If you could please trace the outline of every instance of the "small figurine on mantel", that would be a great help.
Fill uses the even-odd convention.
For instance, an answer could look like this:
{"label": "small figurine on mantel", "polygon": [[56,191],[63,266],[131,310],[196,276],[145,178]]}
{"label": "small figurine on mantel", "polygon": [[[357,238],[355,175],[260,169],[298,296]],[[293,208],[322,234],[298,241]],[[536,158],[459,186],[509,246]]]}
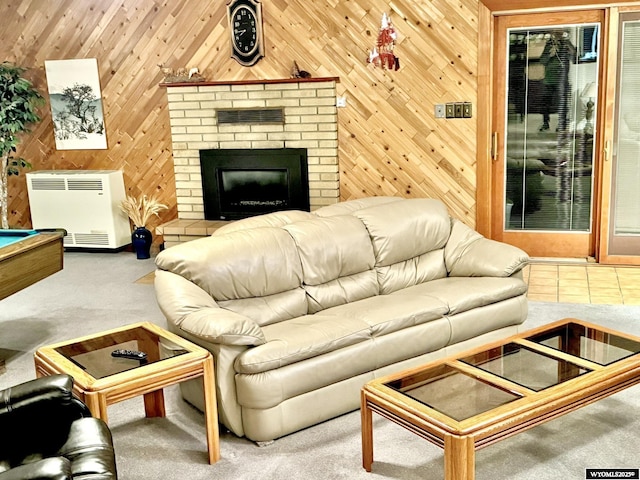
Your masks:
{"label": "small figurine on mantel", "polygon": [[205,79],[199,71],[198,67],[184,68],[174,69],[169,67],[165,67],[164,64],[158,64],[158,66],[161,70],[164,76],[163,83],[173,83],[196,82],[204,81]]}
{"label": "small figurine on mantel", "polygon": [[296,61],[294,61],[293,64],[291,78],[311,78],[311,74],[309,72],[302,70],[300,70]]}

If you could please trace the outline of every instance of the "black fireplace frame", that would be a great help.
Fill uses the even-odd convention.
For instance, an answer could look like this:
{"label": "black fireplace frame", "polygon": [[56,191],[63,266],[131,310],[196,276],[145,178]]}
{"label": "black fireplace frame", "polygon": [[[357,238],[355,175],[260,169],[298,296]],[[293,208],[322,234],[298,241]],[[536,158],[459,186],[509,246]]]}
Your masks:
{"label": "black fireplace frame", "polygon": [[[292,148],[282,149],[212,149],[200,151],[200,166],[202,178],[205,219],[210,220],[236,220],[265,213],[281,210],[299,210],[310,211],[308,171],[307,149]],[[285,170],[287,174],[288,205],[281,207],[266,207],[259,209],[240,209],[228,210],[222,205],[220,188],[222,172],[230,170],[255,170],[262,171]]]}

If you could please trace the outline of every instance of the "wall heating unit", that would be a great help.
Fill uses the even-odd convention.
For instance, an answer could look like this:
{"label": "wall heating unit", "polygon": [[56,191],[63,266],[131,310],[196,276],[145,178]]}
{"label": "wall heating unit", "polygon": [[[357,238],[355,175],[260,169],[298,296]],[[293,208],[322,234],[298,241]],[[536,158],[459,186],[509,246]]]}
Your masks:
{"label": "wall heating unit", "polygon": [[122,171],[116,170],[59,170],[28,172],[26,176],[32,223],[34,229],[64,228],[68,233],[64,238],[64,246],[69,247],[93,249],[118,249],[131,243],[131,230],[128,216],[119,209],[120,202],[126,197]]}

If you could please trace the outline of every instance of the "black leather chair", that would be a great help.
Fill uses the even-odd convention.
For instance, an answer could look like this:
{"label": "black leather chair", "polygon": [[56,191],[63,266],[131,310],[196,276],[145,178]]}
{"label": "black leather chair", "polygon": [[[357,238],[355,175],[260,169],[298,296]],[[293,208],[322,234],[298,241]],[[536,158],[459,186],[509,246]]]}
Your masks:
{"label": "black leather chair", "polygon": [[61,480],[70,479],[117,480],[115,457],[111,434],[106,424],[101,419],[93,418],[85,404],[72,395],[73,378],[66,375],[56,375],[37,379],[0,391],[0,480],[31,480],[50,479]]}

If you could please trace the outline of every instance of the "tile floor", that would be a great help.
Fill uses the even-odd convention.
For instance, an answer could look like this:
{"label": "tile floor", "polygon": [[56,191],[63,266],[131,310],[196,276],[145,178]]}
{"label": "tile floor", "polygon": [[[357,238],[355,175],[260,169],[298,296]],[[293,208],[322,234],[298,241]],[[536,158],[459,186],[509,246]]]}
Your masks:
{"label": "tile floor", "polygon": [[593,263],[560,264],[533,261],[523,272],[525,281],[529,284],[528,299],[535,301],[577,303],[640,305],[640,267],[621,267],[605,266]]}

